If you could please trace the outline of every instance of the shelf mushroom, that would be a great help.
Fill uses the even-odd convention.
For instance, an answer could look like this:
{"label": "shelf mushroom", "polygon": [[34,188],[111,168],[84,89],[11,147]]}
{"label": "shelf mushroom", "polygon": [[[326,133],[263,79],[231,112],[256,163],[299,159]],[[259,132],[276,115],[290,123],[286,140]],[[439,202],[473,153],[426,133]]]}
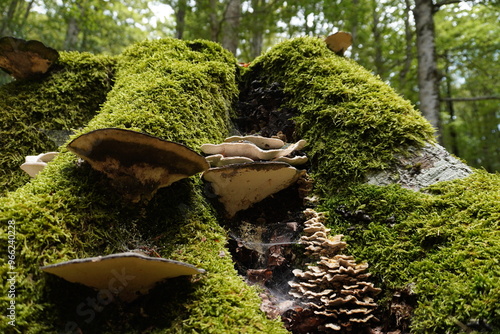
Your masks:
{"label": "shelf mushroom", "polygon": [[41,42],[33,40],[28,41],[11,37],[2,37],[0,40],[0,67],[16,79],[24,79],[33,77],[37,75],[46,73],[54,62],[59,58],[59,54],[56,50],[46,46]]}
{"label": "shelf mushroom", "polygon": [[229,217],[233,217],[237,212],[248,208],[255,203],[259,202],[265,198],[286,188],[295,183],[298,179],[302,172],[286,163],[280,162],[250,162],[252,163],[234,164],[210,169],[203,174],[203,178],[211,183],[215,194],[219,196],[219,200],[223,205]]}
{"label": "shelf mushroom", "polygon": [[231,157],[240,156],[247,157],[253,160],[272,160],[289,155],[294,151],[302,149],[306,145],[306,140],[299,140],[298,142],[283,148],[273,149],[262,149],[252,142],[227,142],[220,144],[206,144],[202,145],[201,150],[207,154],[221,154],[225,157]]}
{"label": "shelf mushroom", "polygon": [[122,300],[128,302],[132,301],[142,294],[145,294],[159,282],[169,278],[189,275],[193,275],[205,272],[205,271],[187,263],[162,258],[150,257],[139,253],[131,252],[125,252],[103,256],[72,260],[42,267],[42,271],[55,275],[73,283],[79,283],[100,290],[99,293],[104,294],[103,298],[111,299],[117,296]]}
{"label": "shelf mushroom", "polygon": [[25,161],[20,167],[23,171],[25,171],[30,177],[34,178],[40,171],[44,169],[48,162],[58,155],[58,152],[49,152],[47,153],[43,153],[39,155],[35,156],[26,156]]}
{"label": "shelf mushroom", "polygon": [[159,188],[166,187],[179,180],[207,170],[209,166],[205,158],[182,144],[164,140],[153,136],[129,130],[110,128],[96,130],[82,135],[68,144],[68,149],[89,163],[93,169],[102,172],[110,178],[114,187],[121,191],[125,197],[134,202],[151,199]]}
{"label": "shelf mushroom", "polygon": [[328,48],[334,52],[338,55],[343,56],[345,51],[352,45],[352,40],[353,42],[352,36],[350,33],[346,32],[339,31],[339,32],[333,34],[326,37],[325,42],[327,44]]}

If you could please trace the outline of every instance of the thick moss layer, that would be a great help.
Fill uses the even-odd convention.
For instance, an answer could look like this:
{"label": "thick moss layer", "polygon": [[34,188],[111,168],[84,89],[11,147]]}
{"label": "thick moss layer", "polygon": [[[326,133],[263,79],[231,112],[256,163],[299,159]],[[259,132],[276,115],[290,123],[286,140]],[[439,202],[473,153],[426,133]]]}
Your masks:
{"label": "thick moss layer", "polygon": [[500,176],[477,172],[468,178],[434,185],[423,192],[415,192],[395,186],[380,187],[364,185],[363,181],[367,171],[385,169],[393,162],[396,154],[404,154],[409,147],[421,147],[424,143],[433,141],[433,132],[430,126],[409,103],[399,96],[388,86],[351,60],[333,55],[320,39],[306,37],[287,41],[275,47],[254,62],[244,77],[247,84],[255,80],[263,80],[268,83],[277,82],[283,86],[289,100],[288,105],[298,109],[296,137],[308,140],[307,154],[310,158],[316,189],[322,199],[321,210],[329,213],[332,232],[346,235],[349,251],[360,260],[367,260],[389,302],[394,291],[413,287],[419,303],[411,320],[413,333],[450,333],[461,332],[469,321],[476,319],[484,320],[490,327],[499,328],[500,280],[500,266],[497,258],[500,253]]}
{"label": "thick moss layer", "polygon": [[95,114],[105,100],[107,92],[111,89],[114,69],[114,59],[106,56],[95,56],[87,53],[61,52],[60,59],[48,75],[41,79],[16,81],[0,86],[0,194],[13,190],[29,181],[29,176],[19,168],[24,161],[26,155],[37,155],[45,152],[57,150],[57,146],[51,138],[60,131],[64,132],[84,126]]}
{"label": "thick moss layer", "polygon": [[332,193],[338,187],[354,181],[362,181],[368,171],[386,168],[395,158],[395,154],[402,153],[410,146],[421,147],[426,141],[433,141],[433,130],[426,120],[404,99],[378,78],[350,59],[338,56],[328,49],[320,38],[302,37],[281,43],[253,62],[244,78],[249,83],[255,80],[263,80],[269,83],[276,82],[282,84],[289,100],[288,105],[297,108],[301,114],[296,118],[296,136],[309,141],[307,152],[312,164],[312,171],[319,181],[318,185],[327,193]]}
{"label": "thick moss layer", "polygon": [[[327,201],[322,208],[329,212],[332,232],[345,234],[352,254],[370,263],[370,270],[375,273],[389,296],[391,291],[410,286],[417,295],[418,303],[412,319],[412,333],[458,333],[464,331],[460,325],[479,319],[500,331],[500,264],[498,258],[500,251],[500,176],[477,171],[468,178],[437,184],[428,188],[425,193],[414,192],[396,186],[380,187],[364,185],[346,189]],[[369,222],[354,219],[347,219],[337,211],[355,212],[360,210],[371,218]]]}
{"label": "thick moss layer", "polygon": [[[17,251],[16,264],[16,327],[9,326],[6,318],[2,318],[0,327],[3,332],[32,333],[73,332],[78,326],[85,332],[131,333],[149,331],[153,333],[203,332],[234,333],[235,329],[246,333],[261,332],[278,333],[284,331],[280,322],[269,321],[259,309],[259,299],[254,289],[246,285],[235,271],[226,245],[226,233],[218,224],[210,206],[205,202],[200,181],[196,177],[180,181],[167,188],[161,189],[147,205],[131,205],[124,202],[109,186],[109,180],[86,165],[79,164],[73,154],[63,150],[62,154],[32,182],[0,200],[3,245],[7,238],[5,231],[8,220],[15,222]],[[236,77],[238,68],[232,55],[214,43],[201,41],[189,42],[168,39],[134,45],[119,58],[115,85],[101,111],[81,132],[106,127],[129,128],[182,143],[196,150],[201,143],[219,141],[228,133],[229,106],[237,95]],[[185,278],[173,279],[131,304],[101,303],[93,307],[90,302],[99,297],[96,292],[41,273],[38,266],[70,259],[124,251],[135,248],[152,249],[164,257],[188,262],[207,270],[206,274],[200,275],[192,282]],[[8,278],[9,264],[2,265],[2,283]],[[1,299],[7,301],[7,285],[3,284]]]}

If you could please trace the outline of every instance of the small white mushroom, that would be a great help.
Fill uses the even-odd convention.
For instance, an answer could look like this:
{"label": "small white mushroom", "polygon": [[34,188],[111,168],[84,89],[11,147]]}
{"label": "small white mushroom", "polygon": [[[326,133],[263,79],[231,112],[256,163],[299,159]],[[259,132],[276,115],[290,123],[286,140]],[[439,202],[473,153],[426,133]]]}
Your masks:
{"label": "small white mushroom", "polygon": [[35,156],[26,156],[25,161],[20,167],[23,171],[25,171],[30,177],[34,178],[52,159],[58,155],[58,152],[49,152],[47,153],[43,153],[39,155]]}
{"label": "small white mushroom", "polygon": [[110,255],[73,260],[45,266],[40,269],[46,272],[58,276],[70,282],[79,283],[100,290],[99,293],[106,294],[105,298],[112,298],[116,296],[123,300],[128,302],[133,300],[142,294],[145,294],[159,282],[169,278],[204,273],[204,269],[199,269],[192,265],[187,263],[161,258],[151,257],[135,252],[124,252]]}

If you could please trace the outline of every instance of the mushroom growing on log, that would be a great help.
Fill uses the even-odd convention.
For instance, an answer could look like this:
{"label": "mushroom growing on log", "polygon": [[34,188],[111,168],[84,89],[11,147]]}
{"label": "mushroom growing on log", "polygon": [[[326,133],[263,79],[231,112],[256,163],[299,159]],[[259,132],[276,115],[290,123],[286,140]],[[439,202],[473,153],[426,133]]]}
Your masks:
{"label": "mushroom growing on log", "polygon": [[93,169],[102,172],[112,179],[112,184],[123,193],[125,197],[134,202],[151,199],[159,188],[166,187],[179,180],[207,170],[209,166],[205,158],[183,145],[138,132],[122,129],[108,128],[93,131],[80,136],[69,143],[68,149],[89,163]]}
{"label": "mushroom growing on log", "polygon": [[59,54],[56,50],[46,46],[41,42],[33,40],[28,41],[11,37],[2,37],[0,40],[0,68],[11,75],[16,79],[25,79],[34,77],[47,72],[54,62],[58,60]]}
{"label": "mushroom growing on log", "polygon": [[73,260],[41,267],[43,271],[60,277],[70,282],[82,284],[99,290],[109,298],[116,296],[125,301],[129,302],[146,293],[157,283],[166,279],[181,276],[203,273],[204,269],[199,269],[190,264],[173,260],[147,256],[139,253],[131,252],[126,252],[102,256]]}

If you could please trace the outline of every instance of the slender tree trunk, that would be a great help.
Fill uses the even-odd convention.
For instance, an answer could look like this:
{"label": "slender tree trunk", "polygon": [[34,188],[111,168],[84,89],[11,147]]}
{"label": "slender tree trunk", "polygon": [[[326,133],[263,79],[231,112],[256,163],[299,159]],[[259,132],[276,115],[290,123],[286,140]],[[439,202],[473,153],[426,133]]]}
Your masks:
{"label": "slender tree trunk", "polygon": [[413,45],[413,31],[411,27],[410,20],[410,15],[411,7],[410,0],[405,0],[404,18],[405,34],[405,44],[406,42],[405,51],[405,58],[403,67],[399,75],[400,87],[404,87],[406,84],[406,78],[410,70],[413,57],[413,51],[412,53]]}
{"label": "slender tree trunk", "polygon": [[211,40],[214,41],[218,42],[219,28],[219,23],[217,19],[217,0],[210,0],[210,32]]}
{"label": "slender tree trunk", "polygon": [[439,91],[437,66],[435,44],[435,29],[433,17],[435,7],[432,0],[415,0],[414,16],[415,20],[417,45],[418,63],[418,82],[419,90],[420,110],[424,116],[439,133],[440,129],[439,108]]}
{"label": "slender tree trunk", "polygon": [[[449,122],[448,126],[449,132],[450,144],[448,145],[451,150],[451,153],[459,157],[459,150],[457,140],[457,133],[454,125],[455,121],[455,113],[453,101],[449,100],[450,101],[446,101],[446,108],[449,115]],[[446,77],[446,94],[448,98],[452,98],[452,93],[451,76],[449,72],[449,66],[450,66],[448,57],[445,55],[446,63],[445,71]]]}
{"label": "slender tree trunk", "polygon": [[185,19],[187,7],[187,0],[179,0],[177,6],[177,8],[175,12],[176,22],[176,28],[175,37],[182,40],[183,36],[185,27]]}
{"label": "slender tree trunk", "polygon": [[252,28],[251,39],[250,38],[251,46],[250,56],[252,60],[253,59],[260,55],[262,52],[264,30],[263,23],[260,19],[260,13],[264,10],[265,3],[263,3],[259,0],[252,0],[251,4],[254,11],[253,12],[254,20],[255,24]]}
{"label": "slender tree trunk", "polygon": [[2,18],[2,23],[0,26],[0,36],[11,34],[13,33],[12,28],[14,25],[14,18],[18,5],[20,1],[18,0],[12,0],[9,5],[8,8],[6,17]]}
{"label": "slender tree trunk", "polygon": [[79,25],[77,19],[73,16],[71,17],[70,17],[68,21],[68,25],[65,39],[63,47],[64,50],[75,50],[77,47],[78,39],[78,35],[80,31]]}
{"label": "slender tree trunk", "polygon": [[239,42],[239,29],[241,13],[241,0],[230,0],[228,4],[224,19],[225,19],[226,25],[224,30],[223,37],[222,45],[234,54],[236,54]]}
{"label": "slender tree trunk", "polygon": [[383,68],[384,63],[382,53],[382,41],[380,27],[379,28],[380,20],[380,15],[377,9],[377,5],[378,1],[372,1],[372,34],[374,42],[374,62],[376,74],[383,76],[384,72],[384,66]]}

